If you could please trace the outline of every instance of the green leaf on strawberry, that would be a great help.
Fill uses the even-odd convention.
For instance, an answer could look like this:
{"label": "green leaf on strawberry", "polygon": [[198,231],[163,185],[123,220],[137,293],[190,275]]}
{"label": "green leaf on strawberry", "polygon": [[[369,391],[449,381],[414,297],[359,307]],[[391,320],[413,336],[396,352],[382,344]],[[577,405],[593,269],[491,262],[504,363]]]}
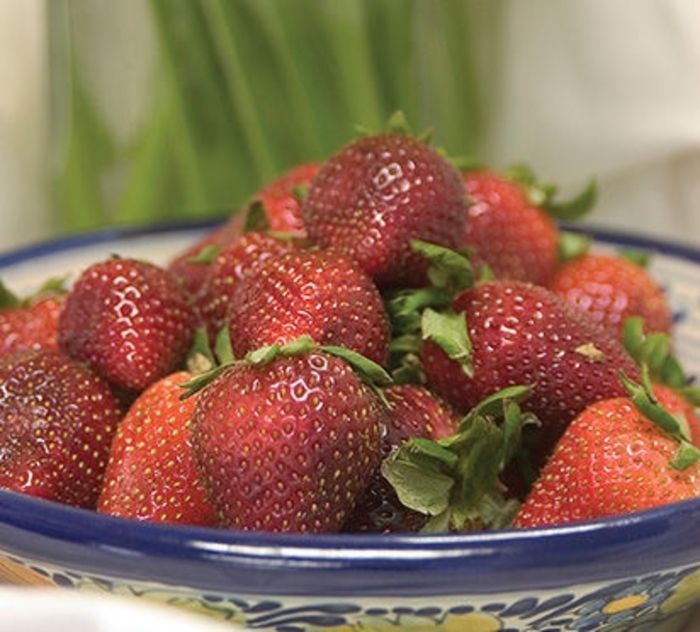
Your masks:
{"label": "green leaf on strawberry", "polygon": [[463,312],[455,312],[451,310],[440,312],[430,309],[425,309],[422,315],[421,326],[423,339],[432,341],[445,351],[449,358],[458,362],[465,373],[469,376],[473,375],[473,367],[471,361],[472,346],[469,337],[465,316]]}
{"label": "green leaf on strawberry", "polygon": [[521,432],[525,424],[537,422],[533,415],[522,413],[519,402],[527,398],[532,390],[524,386],[514,386],[502,390],[487,398],[467,414],[462,420],[456,433],[437,442],[422,438],[413,438],[389,455],[382,464],[382,473],[392,485],[402,503],[409,508],[431,516],[423,531],[467,530],[477,528],[499,528],[509,524],[518,507],[518,502],[506,498],[498,476],[520,446]]}

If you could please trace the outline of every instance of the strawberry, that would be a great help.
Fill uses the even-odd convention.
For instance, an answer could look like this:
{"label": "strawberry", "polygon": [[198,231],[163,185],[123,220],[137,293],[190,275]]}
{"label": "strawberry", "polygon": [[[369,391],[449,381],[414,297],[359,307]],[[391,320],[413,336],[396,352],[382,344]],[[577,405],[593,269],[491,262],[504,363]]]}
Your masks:
{"label": "strawberry", "polygon": [[25,348],[58,350],[57,333],[59,315],[63,307],[65,296],[65,290],[62,285],[49,282],[45,287],[40,289],[36,294],[21,299],[0,283],[0,357],[12,351]]}
{"label": "strawberry", "polygon": [[165,267],[183,286],[190,295],[194,295],[198,293],[206,277],[209,264],[219,250],[240,237],[244,231],[246,216],[242,213],[237,213],[210,230],[188,247],[174,255],[167,263]]}
{"label": "strawberry", "polygon": [[671,332],[673,319],[671,309],[663,290],[644,266],[618,253],[591,251],[563,262],[548,285],[553,291],[563,297],[571,306],[584,312],[619,336],[628,318],[635,316],[642,317],[645,332]]}
{"label": "strawberry", "polygon": [[297,242],[261,231],[249,231],[220,250],[211,261],[199,291],[192,301],[212,340],[226,324],[230,299],[236,285],[252,266],[271,256],[292,250]]}
{"label": "strawberry", "polygon": [[[382,392],[388,404],[386,425],[383,437],[383,458],[387,458],[391,453],[413,437],[422,437],[427,439],[438,440],[451,435],[456,431],[460,418],[456,411],[437,396],[422,385],[410,384],[399,384],[386,387]],[[381,471],[377,471],[342,530],[348,532],[377,532],[382,533],[395,532],[418,531],[425,525],[427,518],[424,514],[409,510],[399,501],[394,490]]]}
{"label": "strawberry", "polygon": [[666,409],[651,395],[646,394],[640,404],[639,391],[635,394],[598,401],[585,408],[568,427],[514,520],[514,527],[549,526],[605,517],[644,510],[700,496],[700,451],[689,444],[683,427],[673,415],[677,408]]}
{"label": "strawberry", "polygon": [[95,507],[108,457],[112,438],[123,413],[121,404],[107,383],[82,364],[57,351],[22,349],[6,355],[0,359],[0,486],[15,491],[84,508]]}
{"label": "strawberry", "polygon": [[306,233],[301,216],[301,200],[307,188],[320,169],[321,163],[313,162],[308,162],[296,165],[262,187],[251,199],[250,206],[257,205],[261,206],[267,219],[269,229],[276,232],[282,232],[297,237],[305,237]]}
{"label": "strawberry", "polygon": [[526,281],[543,285],[547,284],[553,275],[558,263],[560,232],[554,220],[546,211],[530,202],[524,188],[515,181],[493,170],[481,169],[462,173],[469,200],[468,219],[463,236],[463,245],[472,247],[475,252],[475,258],[488,266],[496,277]]}
{"label": "strawberry", "polygon": [[304,349],[295,344],[288,347],[267,349],[254,362],[251,357],[220,368],[218,376],[201,390],[192,418],[192,440],[196,462],[221,526],[235,529],[316,533],[335,532],[340,529],[380,463],[384,408],[374,391],[360,378],[346,361],[322,349]]}
{"label": "strawberry", "polygon": [[328,159],[312,182],[302,203],[301,214],[310,241],[324,247],[332,246],[356,259],[361,267],[382,287],[406,285],[413,286],[425,284],[426,261],[410,247],[411,240],[417,239],[457,248],[466,222],[466,194],[460,173],[452,164],[428,144],[408,134],[396,131],[362,137],[351,142]]}
{"label": "strawberry", "polygon": [[[422,361],[428,385],[461,411],[466,412],[493,393],[509,386],[528,385],[533,389],[531,396],[522,404],[523,410],[534,413],[541,422],[541,428],[531,428],[536,463],[541,462],[572,419],[589,404],[597,400],[625,394],[617,373],[623,369],[633,380],[639,375],[638,368],[619,340],[585,315],[571,308],[558,296],[544,287],[518,281],[493,280],[476,283],[472,288],[459,292],[452,303],[452,310],[436,320],[424,319]],[[440,330],[445,321],[462,323],[464,338],[453,358],[445,351],[444,334]]]}
{"label": "strawberry", "polygon": [[195,313],[182,287],[168,271],[154,264],[134,259],[113,257],[88,266],[81,274],[68,294],[58,325],[58,340],[60,348],[71,357],[88,363],[96,372],[118,388],[128,392],[140,392],[149,385],[180,367],[192,343],[196,326]]}
{"label": "strawberry", "polygon": [[326,250],[299,249],[270,257],[258,262],[232,289],[229,304],[229,331],[235,356],[240,357],[260,346],[288,342],[302,335],[309,335],[319,344],[342,345],[382,365],[388,361],[390,331],[389,322],[380,293],[371,278],[348,257],[330,249]]}
{"label": "strawberry", "polygon": [[192,377],[188,371],[179,371],[163,378],[151,385],[133,402],[119,426],[113,439],[103,484],[97,505],[98,512],[146,521],[208,526],[214,525],[214,514],[196,470],[190,436],[190,421],[198,394],[182,400],[182,385]]}

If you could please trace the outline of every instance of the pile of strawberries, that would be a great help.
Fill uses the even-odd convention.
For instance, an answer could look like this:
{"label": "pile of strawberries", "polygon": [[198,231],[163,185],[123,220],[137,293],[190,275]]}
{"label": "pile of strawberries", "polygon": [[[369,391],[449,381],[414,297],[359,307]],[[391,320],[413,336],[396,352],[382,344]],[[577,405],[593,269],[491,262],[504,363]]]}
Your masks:
{"label": "pile of strawberries", "polygon": [[314,533],[347,532],[454,531],[558,524],[639,510],[700,496],[700,434],[694,408],[699,400],[672,352],[672,316],[662,290],[641,263],[621,254],[598,251],[589,239],[562,229],[559,219],[573,221],[594,205],[593,183],[572,200],[558,202],[556,186],[541,184],[522,166],[500,171],[476,163],[449,159],[424,136],[414,136],[398,114],[384,132],[362,135],[321,163],[301,164],[261,189],[243,209],[165,265],[111,255],[79,271],[69,287],[51,285],[21,300],[4,287],[0,326],[0,487],[131,519],[240,529]]}

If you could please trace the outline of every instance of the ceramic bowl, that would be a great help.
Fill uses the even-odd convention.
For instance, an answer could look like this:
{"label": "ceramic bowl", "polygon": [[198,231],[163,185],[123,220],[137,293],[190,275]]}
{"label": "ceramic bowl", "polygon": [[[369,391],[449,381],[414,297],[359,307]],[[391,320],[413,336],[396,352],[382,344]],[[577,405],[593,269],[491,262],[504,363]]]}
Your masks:
{"label": "ceramic bowl", "polygon": [[[154,525],[104,516],[0,490],[0,581],[22,584],[58,585],[89,591],[104,591],[161,601],[230,621],[233,627],[282,632],[389,632],[399,630],[446,632],[648,630],[669,632],[682,629],[700,598],[700,499],[641,513],[558,528],[468,534],[373,536],[294,536]],[[0,257],[0,274],[9,287],[20,290],[37,286],[45,277],[73,271],[110,253],[132,254],[163,263],[209,228],[205,226],[182,226],[129,232],[102,232],[22,249]],[[679,356],[692,373],[700,372],[700,252],[686,247],[598,231],[593,234],[604,248],[633,247],[654,250],[652,269],[668,293],[675,310]]]}

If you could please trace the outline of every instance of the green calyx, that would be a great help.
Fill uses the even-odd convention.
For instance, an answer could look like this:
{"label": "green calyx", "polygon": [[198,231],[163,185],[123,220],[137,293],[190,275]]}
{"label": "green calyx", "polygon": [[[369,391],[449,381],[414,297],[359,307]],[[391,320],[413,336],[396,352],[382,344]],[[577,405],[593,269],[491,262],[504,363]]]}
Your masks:
{"label": "green calyx", "polygon": [[55,294],[60,294],[66,291],[66,277],[52,277],[43,282],[41,286],[29,295],[21,297],[7,287],[7,285],[0,279],[0,311],[4,310],[21,308],[29,306],[35,301],[41,298]]}
{"label": "green calyx", "polygon": [[499,476],[520,447],[522,430],[525,424],[538,423],[535,417],[521,411],[520,403],[530,395],[531,389],[525,386],[514,386],[502,390],[480,403],[463,418],[455,434],[437,441],[414,437],[394,451],[382,464],[382,473],[395,490],[400,501],[408,508],[430,516],[423,532],[460,531],[478,529],[497,529],[509,525],[518,508],[518,501],[507,498]]}
{"label": "green calyx", "polygon": [[641,384],[635,382],[623,373],[620,374],[620,378],[630,398],[641,414],[678,442],[679,446],[674,458],[669,464],[672,468],[681,471],[700,461],[700,450],[691,443],[688,423],[682,414],[674,414],[664,407],[654,395],[652,382],[648,371],[642,365],[642,380]]}
{"label": "green calyx", "polygon": [[393,383],[391,376],[378,364],[360,354],[345,347],[333,345],[319,345],[307,334],[283,344],[277,343],[263,346],[248,353],[244,358],[236,359],[233,354],[227,329],[224,328],[217,339],[214,352],[199,348],[199,344],[204,346],[206,342],[206,333],[198,332],[192,356],[200,359],[204,367],[208,361],[210,367],[194,375],[189,381],[182,385],[184,391],[181,398],[187,398],[205,387],[227,369],[238,363],[245,363],[256,366],[264,366],[281,357],[290,357],[302,355],[314,351],[321,351],[338,358],[342,360],[352,368],[362,381],[375,390],[382,400],[381,388]]}

